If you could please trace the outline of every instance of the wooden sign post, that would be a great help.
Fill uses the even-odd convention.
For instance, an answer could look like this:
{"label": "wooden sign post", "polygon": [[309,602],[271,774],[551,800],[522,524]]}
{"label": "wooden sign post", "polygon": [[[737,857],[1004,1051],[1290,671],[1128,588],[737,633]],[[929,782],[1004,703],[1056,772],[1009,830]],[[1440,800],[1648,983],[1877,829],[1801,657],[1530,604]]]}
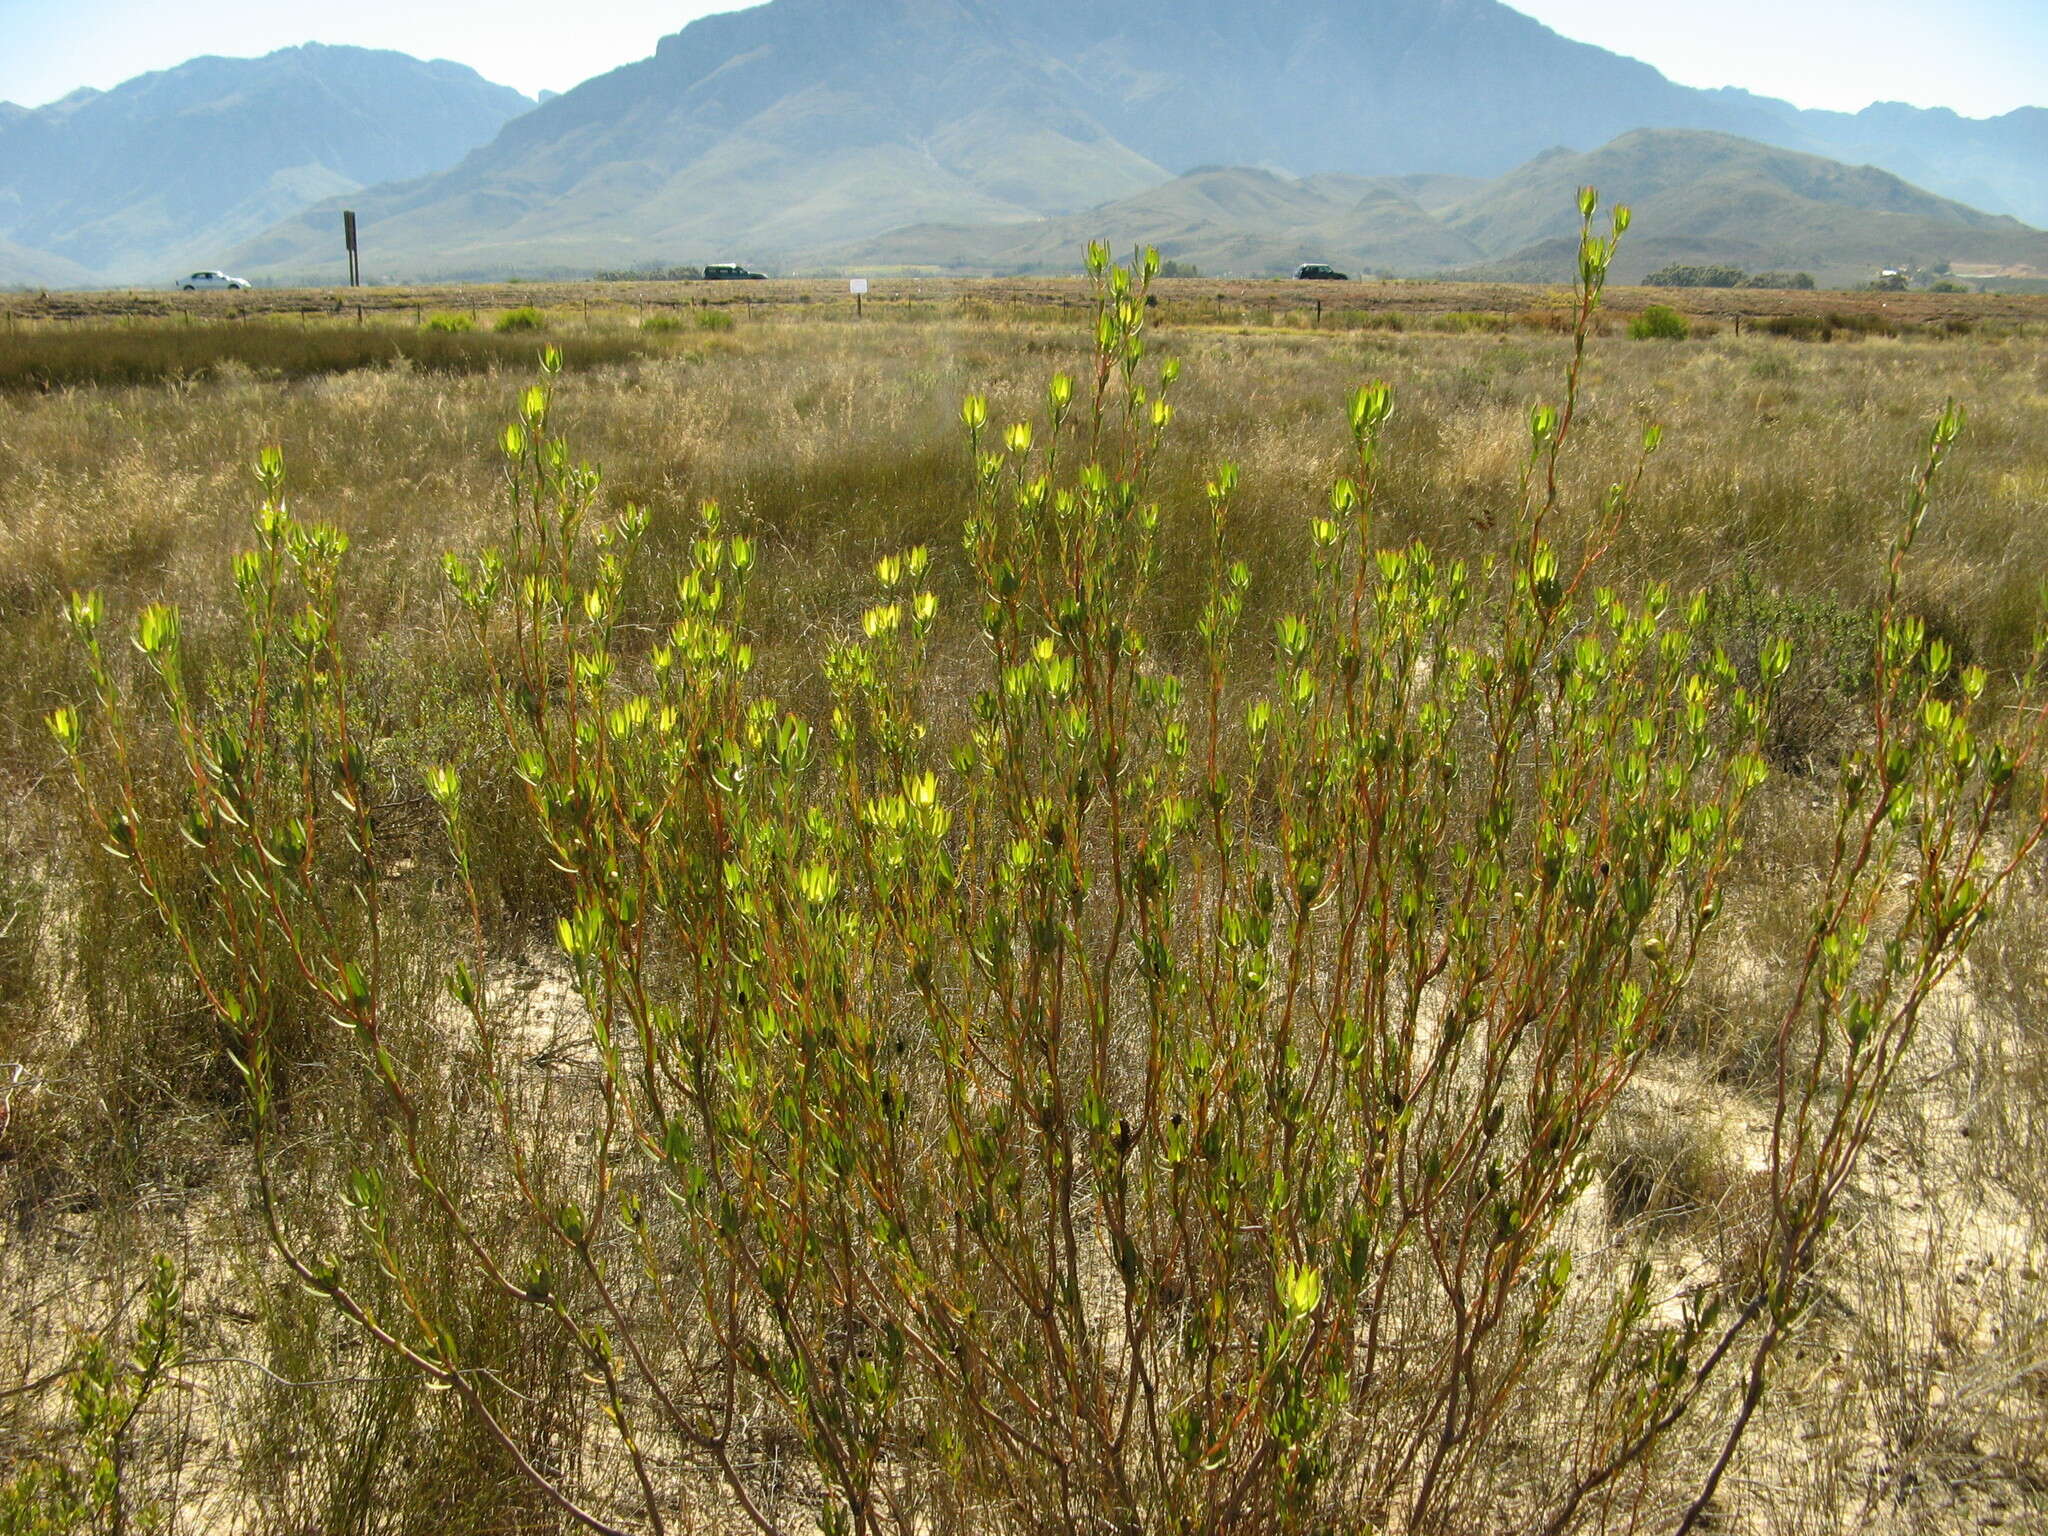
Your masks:
{"label": "wooden sign post", "polygon": [[863,296],[868,292],[869,284],[867,278],[854,278],[849,281],[849,291],[855,299],[856,305],[856,320],[860,319],[862,315]]}

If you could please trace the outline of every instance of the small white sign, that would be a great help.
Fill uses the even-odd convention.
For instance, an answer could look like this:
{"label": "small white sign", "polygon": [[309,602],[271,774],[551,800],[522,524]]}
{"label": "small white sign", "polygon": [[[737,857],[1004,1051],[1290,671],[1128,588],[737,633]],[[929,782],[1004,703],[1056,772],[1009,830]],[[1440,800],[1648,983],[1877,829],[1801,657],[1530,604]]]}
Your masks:
{"label": "small white sign", "polygon": [[863,295],[869,291],[869,284],[867,278],[854,278],[849,281],[849,292],[853,295]]}

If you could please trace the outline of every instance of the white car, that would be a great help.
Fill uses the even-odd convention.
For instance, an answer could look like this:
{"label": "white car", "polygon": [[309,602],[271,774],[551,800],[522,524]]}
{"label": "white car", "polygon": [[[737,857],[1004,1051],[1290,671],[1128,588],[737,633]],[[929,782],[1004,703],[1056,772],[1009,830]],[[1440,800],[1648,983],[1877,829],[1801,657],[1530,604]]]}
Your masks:
{"label": "white car", "polygon": [[214,289],[247,290],[252,286],[247,280],[231,276],[221,272],[210,270],[195,272],[177,281],[177,288],[182,291],[192,291]]}

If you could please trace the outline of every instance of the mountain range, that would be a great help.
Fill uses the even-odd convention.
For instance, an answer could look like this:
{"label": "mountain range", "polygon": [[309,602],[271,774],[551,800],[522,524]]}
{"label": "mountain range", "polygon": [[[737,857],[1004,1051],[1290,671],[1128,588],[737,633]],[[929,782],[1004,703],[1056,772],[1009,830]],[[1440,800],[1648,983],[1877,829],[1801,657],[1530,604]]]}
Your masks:
{"label": "mountain range", "polygon": [[1636,219],[1613,269],[1620,280],[1633,281],[1669,264],[1729,264],[1755,271],[1806,269],[1827,283],[1854,281],[1884,267],[1935,269],[1942,263],[2048,267],[2048,235],[2006,215],[1992,215],[1922,190],[1887,172],[1695,130],[1637,130],[1587,154],[1557,152],[1539,158],[1475,192],[1443,213],[1444,224],[1473,243],[1487,260],[1479,275],[1549,281],[1569,274],[1577,251],[1574,191],[1589,184],[1631,204]]}
{"label": "mountain range", "polygon": [[[1387,271],[1545,270],[1573,176],[1642,205],[1636,253],[1842,273],[1911,261],[2038,262],[2039,238],[2018,221],[2048,225],[2048,110],[2029,108],[1984,120],[1888,104],[1854,114],[1811,112],[1742,91],[1682,88],[1643,63],[1561,36],[1496,0],[1137,0],[1097,8],[1056,0],[771,0],[690,23],[653,53],[535,105],[456,66],[309,46],[255,61],[194,63],[32,112],[0,106],[0,283],[39,259],[106,280],[224,262],[251,275],[330,282],[339,270],[338,208],[359,210],[368,272],[400,278],[585,271],[733,257],[776,266],[915,266],[990,271],[1065,267],[1088,234],[1128,232],[1217,271],[1272,271],[1311,257]],[[335,79],[341,58],[379,60],[390,77],[373,92]],[[374,133],[352,114],[367,99],[378,103]]]}
{"label": "mountain range", "polygon": [[[2048,223],[2048,154],[2037,153],[2048,111],[1977,121],[1901,107],[1851,115],[1805,112],[1748,93],[1682,88],[1645,64],[1563,37],[1495,0],[1136,0],[1100,7],[1041,0],[773,0],[751,9],[703,18],[662,41],[653,56],[598,77],[524,115],[455,168],[358,199],[374,269],[410,275],[629,266],[725,252],[788,265],[854,254],[890,265],[892,231],[1018,226],[1011,240],[973,239],[982,269],[1043,264],[1049,246],[1072,247],[1073,215],[1089,209],[1176,216],[1220,182],[1175,183],[1202,165],[1248,166],[1275,179],[1230,181],[1243,258],[1221,237],[1202,244],[1226,270],[1272,267],[1277,246],[1258,198],[1345,204],[1337,247],[1376,265],[1423,271],[1507,254],[1438,219],[1400,188],[1327,181],[1430,173],[1491,181],[1562,145],[1587,153],[1639,128],[1690,129],[1826,156],[1839,144],[1908,164],[1939,193],[1946,176],[1994,212],[2023,212]],[[332,257],[332,210],[324,207],[249,244],[238,258],[263,271],[306,272]],[[1841,267],[1863,260],[1862,247],[1820,264]]]}
{"label": "mountain range", "polygon": [[458,63],[421,61],[396,52],[308,44],[250,60],[207,57],[132,79],[109,91],[81,90],[38,110],[0,102],[0,283],[103,281],[167,282],[180,271],[220,265],[232,248],[309,205],[368,186],[446,168],[534,103]]}
{"label": "mountain range", "polygon": [[1099,237],[1121,252],[1141,243],[1210,274],[1275,275],[1314,259],[1353,271],[1405,274],[1436,272],[1542,282],[1568,279],[1576,256],[1575,190],[1588,184],[1633,207],[1636,221],[1615,265],[1617,279],[1634,282],[1665,264],[1732,264],[1751,271],[1806,270],[1824,282],[1857,282],[1886,266],[1933,268],[1943,261],[2048,267],[2048,234],[1925,192],[1888,173],[1697,130],[1643,128],[1587,154],[1551,151],[1492,181],[1321,175],[1295,179],[1248,167],[1208,167],[1082,213],[1025,223],[927,224],[897,230],[826,253],[827,261],[853,270],[889,267],[944,273],[1071,271],[1085,242]]}

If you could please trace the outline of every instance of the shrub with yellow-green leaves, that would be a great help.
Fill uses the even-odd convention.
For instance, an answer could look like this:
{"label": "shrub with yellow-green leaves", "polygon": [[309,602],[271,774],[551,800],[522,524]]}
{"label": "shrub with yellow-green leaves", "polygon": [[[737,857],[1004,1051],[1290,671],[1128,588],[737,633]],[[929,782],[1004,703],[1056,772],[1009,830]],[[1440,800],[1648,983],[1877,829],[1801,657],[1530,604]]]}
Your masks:
{"label": "shrub with yellow-green leaves", "polygon": [[[1898,581],[1959,419],[1944,413],[1900,530],[1871,659],[1871,716],[1838,786],[1839,825],[1777,1041],[1767,1236],[1671,1306],[1658,1306],[1648,1262],[1614,1275],[1574,1269],[1571,1228],[1615,1103],[1671,1024],[1726,896],[1790,644],[1762,644],[1748,685],[1710,639],[1705,598],[1615,585],[1602,565],[1643,473],[1583,495],[1568,460],[1588,336],[1626,211],[1599,233],[1586,194],[1572,352],[1559,403],[1531,411],[1520,492],[1476,565],[1376,536],[1389,385],[1350,395],[1348,465],[1310,518],[1310,599],[1260,636],[1241,623],[1256,572],[1227,555],[1236,470],[1209,479],[1207,591],[1176,671],[1146,624],[1163,520],[1152,488],[1179,372],[1146,338],[1149,254],[1127,270],[1090,251],[1098,299],[1090,367],[1051,378],[1036,420],[999,423],[969,398],[962,556],[915,548],[879,562],[873,606],[819,657],[830,710],[807,720],[757,685],[746,610],[757,546],[707,506],[653,638],[627,597],[648,518],[600,515],[600,482],[554,431],[555,359],[505,431],[506,541],[445,562],[537,839],[566,884],[558,934],[595,1060],[583,1097],[533,1085],[504,1005],[458,775],[429,776],[454,852],[451,900],[404,903],[367,778],[359,687],[343,639],[345,540],[288,510],[280,460],[264,458],[257,547],[235,564],[246,634],[232,689],[200,690],[186,674],[175,612],[149,608],[137,628],[153,702],[130,701],[91,597],[73,601],[94,698],[52,717],[109,850],[129,867],[234,1044],[270,1235],[285,1264],[348,1323],[468,1407],[566,1517],[594,1530],[660,1529],[713,1488],[757,1528],[1213,1531],[1470,1530],[1481,1515],[1561,1532],[1627,1501],[1685,1528],[1702,1518],[1805,1303],[1838,1198],[1926,1002],[2043,826],[2035,675],[1990,688],[1901,609]],[[388,1106],[394,1130],[333,1192],[353,1216],[352,1246],[326,1252],[273,1175],[295,1117],[269,1031],[312,1001]],[[580,1354],[630,1477],[607,1486],[525,1455],[488,1360],[466,1352],[461,1306],[480,1289],[536,1311]],[[459,1019],[438,1024],[477,1088],[478,1123],[452,1141],[420,1124],[421,1019],[397,1016],[388,968],[401,923],[444,973]],[[130,712],[149,706],[173,722],[185,785],[174,816],[150,810],[129,769]],[[810,1462],[805,1511],[764,1487],[742,1450],[768,1419]],[[973,625],[981,670],[963,706],[932,666],[937,632]],[[967,611],[944,608],[936,568],[964,557]],[[1706,1453],[1670,1453],[1673,1428],[1716,1415]],[[452,1242],[408,1245],[403,1224],[428,1223]]]}

